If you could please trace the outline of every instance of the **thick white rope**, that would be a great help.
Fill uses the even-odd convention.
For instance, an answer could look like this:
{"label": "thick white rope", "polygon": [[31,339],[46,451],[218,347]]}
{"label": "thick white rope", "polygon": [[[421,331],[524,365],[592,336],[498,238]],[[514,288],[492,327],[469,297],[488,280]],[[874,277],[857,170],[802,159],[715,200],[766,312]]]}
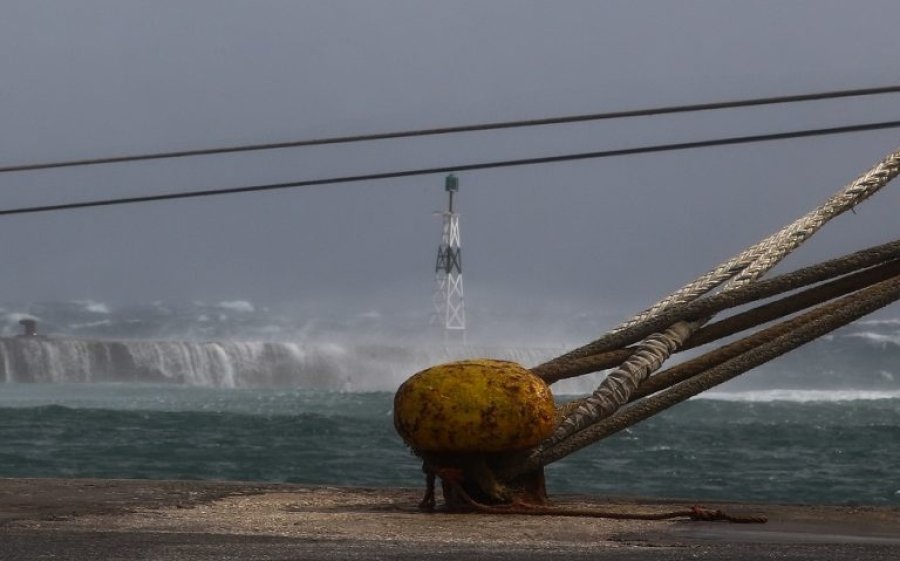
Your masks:
{"label": "thick white rope", "polygon": [[[672,306],[692,301],[730,279],[722,288],[723,292],[741,287],[753,282],[772,268],[809,238],[831,219],[852,208],[879,190],[900,172],[900,150],[896,150],[874,167],[839,191],[819,207],[677,291],[621,325],[614,332],[647,321]],[[611,372],[591,395],[581,400],[560,423],[553,435],[535,449],[534,454],[539,455],[552,448],[571,435],[611,415],[628,402],[635,389],[690,337],[692,333],[711,318],[694,322],[678,322],[665,331],[651,336],[639,344],[636,352],[618,368]]]}

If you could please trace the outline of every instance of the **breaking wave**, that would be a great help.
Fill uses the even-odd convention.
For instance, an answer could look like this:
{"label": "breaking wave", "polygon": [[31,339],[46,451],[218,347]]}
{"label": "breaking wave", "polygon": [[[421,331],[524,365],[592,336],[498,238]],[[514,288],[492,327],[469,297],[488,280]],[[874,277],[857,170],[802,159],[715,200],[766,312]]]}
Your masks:
{"label": "breaking wave", "polygon": [[[415,371],[438,363],[466,358],[487,357],[512,360],[531,367],[577,346],[584,338],[564,331],[554,339],[539,339],[547,333],[520,336],[534,321],[490,323],[482,317],[467,344],[444,344],[424,335],[427,316],[397,315],[375,310],[342,316],[322,309],[274,310],[240,298],[209,303],[174,304],[161,302],[122,308],[91,300],[0,307],[0,382],[45,383],[131,382],[229,388],[265,388],[286,387],[348,391],[391,391]],[[704,397],[727,400],[839,401],[896,397],[900,389],[900,319],[868,319],[852,324],[727,383]],[[593,390],[602,373],[554,384],[555,394],[579,394]],[[21,320],[37,320],[39,337],[21,337]],[[606,328],[581,325],[577,330],[600,334]],[[520,337],[501,337],[518,329]],[[566,318],[551,318],[563,325]],[[520,341],[515,343],[496,343],[492,341]]]}
{"label": "breaking wave", "polygon": [[892,391],[850,390],[812,390],[790,389],[774,389],[770,390],[755,390],[732,392],[710,391],[696,397],[695,399],[703,399],[734,402],[791,402],[798,403],[831,402],[866,401],[900,399],[900,390]]}
{"label": "breaking wave", "polygon": [[[108,382],[171,383],[194,386],[235,388],[300,387],[311,389],[354,391],[393,390],[412,373],[434,364],[463,358],[488,357],[511,360],[527,365],[534,365],[559,353],[562,349],[506,348],[469,346],[424,346],[354,345],[323,343],[144,341],[111,341],[24,337],[0,339],[0,379],[10,383],[63,383]],[[593,381],[568,384],[568,392],[586,391]]]}

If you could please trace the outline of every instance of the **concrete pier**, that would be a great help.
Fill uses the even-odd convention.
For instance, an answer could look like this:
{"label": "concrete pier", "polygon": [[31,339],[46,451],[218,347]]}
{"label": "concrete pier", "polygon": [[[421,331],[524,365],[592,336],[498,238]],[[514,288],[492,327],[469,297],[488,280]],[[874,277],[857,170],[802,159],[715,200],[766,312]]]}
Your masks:
{"label": "concrete pier", "polygon": [[[719,504],[703,505],[740,514],[766,514],[770,521],[765,525],[688,521],[637,521],[546,516],[422,513],[415,508],[421,495],[418,489],[321,487],[223,482],[64,479],[0,479],[0,559],[113,560],[152,559],[156,560],[289,559],[320,560],[425,559],[609,560],[692,559],[769,559],[892,560],[900,558],[900,508]],[[599,497],[555,496],[555,505],[629,512],[665,512],[691,506],[691,502],[609,499]]]}

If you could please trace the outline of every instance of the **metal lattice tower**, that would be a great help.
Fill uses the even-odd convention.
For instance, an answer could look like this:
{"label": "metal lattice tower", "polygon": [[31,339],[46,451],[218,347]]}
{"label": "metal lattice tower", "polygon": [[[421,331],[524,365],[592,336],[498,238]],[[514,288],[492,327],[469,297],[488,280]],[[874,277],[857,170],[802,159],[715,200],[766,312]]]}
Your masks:
{"label": "metal lattice tower", "polygon": [[454,195],[459,189],[458,178],[451,174],[445,178],[445,189],[448,193],[449,199],[448,211],[439,213],[442,217],[442,237],[438,250],[435,268],[434,311],[432,323],[443,328],[445,335],[452,331],[460,333],[464,336],[466,327],[461,262],[461,245],[459,221],[459,214],[454,211]]}

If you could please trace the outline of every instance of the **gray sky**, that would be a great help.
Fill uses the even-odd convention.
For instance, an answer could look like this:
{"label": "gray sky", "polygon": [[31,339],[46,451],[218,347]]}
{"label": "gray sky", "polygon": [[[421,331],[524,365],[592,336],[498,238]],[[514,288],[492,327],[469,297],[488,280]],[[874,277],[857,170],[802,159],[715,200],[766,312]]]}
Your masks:
{"label": "gray sky", "polygon": [[[492,1],[74,1],[4,0],[0,28],[0,163],[7,164],[309,138],[893,84],[900,80],[900,4],[896,0],[708,2]],[[813,207],[900,144],[897,130],[831,137],[460,174],[467,306],[522,312],[554,307],[598,311],[621,319]],[[1,218],[4,301],[88,298],[111,303],[243,299],[270,304],[317,301],[360,309],[428,309],[440,222],[430,213],[445,206],[441,175],[268,193]],[[437,165],[546,155],[899,118],[900,95],[787,106],[377,143],[1,175],[0,208],[110,196],[235,186]],[[837,220],[787,263],[791,267],[899,237],[900,183],[848,216]]]}

